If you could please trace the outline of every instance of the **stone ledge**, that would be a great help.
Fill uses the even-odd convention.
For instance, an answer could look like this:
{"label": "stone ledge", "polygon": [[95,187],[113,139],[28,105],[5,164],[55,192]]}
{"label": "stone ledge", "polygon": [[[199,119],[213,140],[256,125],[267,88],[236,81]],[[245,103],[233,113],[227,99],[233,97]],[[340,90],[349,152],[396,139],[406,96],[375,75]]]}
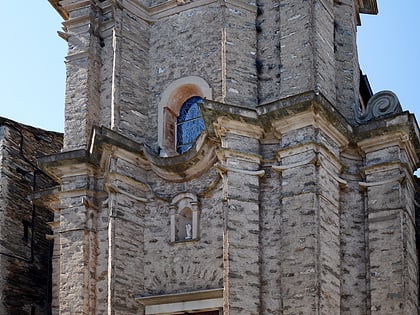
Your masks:
{"label": "stone ledge", "polygon": [[194,291],[178,293],[168,294],[144,296],[140,295],[135,296],[135,299],[142,304],[146,306],[151,305],[155,305],[167,303],[173,303],[191,301],[196,301],[200,300],[209,299],[222,298],[224,289],[220,288],[218,289],[214,289]]}

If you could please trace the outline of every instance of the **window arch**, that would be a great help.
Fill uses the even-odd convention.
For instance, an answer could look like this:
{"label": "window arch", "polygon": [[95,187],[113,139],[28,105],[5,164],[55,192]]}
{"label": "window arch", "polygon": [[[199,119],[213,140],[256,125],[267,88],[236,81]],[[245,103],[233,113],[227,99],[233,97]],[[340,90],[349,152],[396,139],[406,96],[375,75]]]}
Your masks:
{"label": "window arch", "polygon": [[[204,79],[196,76],[191,76],[179,79],[171,83],[162,94],[159,104],[158,119],[158,141],[161,156],[173,156],[184,152],[190,147],[200,132],[195,135],[196,136],[188,148],[184,149],[187,146],[182,146],[183,149],[177,147],[178,142],[181,143],[183,142],[177,141],[179,136],[177,120],[180,115],[181,108],[192,99],[193,103],[197,101],[196,97],[203,99],[212,99],[212,92],[210,87]],[[198,112],[198,105],[197,107],[197,111],[194,109],[196,105],[194,105],[191,113]],[[197,127],[195,124],[193,128]]]}

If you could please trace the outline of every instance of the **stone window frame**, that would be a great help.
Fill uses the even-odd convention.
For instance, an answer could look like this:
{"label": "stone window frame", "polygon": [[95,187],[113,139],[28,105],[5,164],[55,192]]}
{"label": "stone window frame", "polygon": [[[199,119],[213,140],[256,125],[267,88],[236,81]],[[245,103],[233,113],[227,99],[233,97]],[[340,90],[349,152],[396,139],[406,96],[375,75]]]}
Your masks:
{"label": "stone window frame", "polygon": [[[194,241],[199,239],[199,230],[200,212],[199,203],[196,195],[189,193],[181,193],[174,197],[169,207],[170,211],[170,243],[176,243],[183,242]],[[191,224],[191,237],[187,238],[186,235],[186,224]]]}
{"label": "stone window frame", "polygon": [[182,105],[191,97],[198,96],[204,99],[212,100],[212,90],[210,86],[203,78],[196,76],[188,76],[176,80],[167,87],[162,94],[158,107],[158,143],[160,150],[160,156],[174,156],[179,154],[176,150],[176,119]]}

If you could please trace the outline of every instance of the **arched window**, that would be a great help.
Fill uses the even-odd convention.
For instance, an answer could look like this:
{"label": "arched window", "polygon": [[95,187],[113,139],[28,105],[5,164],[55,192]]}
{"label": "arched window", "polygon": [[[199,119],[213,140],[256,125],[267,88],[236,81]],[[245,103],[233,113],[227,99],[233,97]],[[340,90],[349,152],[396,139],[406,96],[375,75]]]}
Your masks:
{"label": "arched window", "polygon": [[176,151],[181,154],[187,151],[191,147],[198,136],[204,128],[204,124],[199,111],[198,107],[198,103],[202,101],[202,98],[198,96],[194,96],[185,101],[181,107],[176,122]]}
{"label": "arched window", "polygon": [[[158,143],[161,156],[175,156],[188,150],[195,141],[197,137],[204,128],[201,118],[197,119],[199,114],[197,103],[204,99],[212,100],[212,90],[205,80],[196,76],[189,76],[177,80],[171,83],[163,92],[158,107]],[[187,122],[192,118],[191,122]]]}

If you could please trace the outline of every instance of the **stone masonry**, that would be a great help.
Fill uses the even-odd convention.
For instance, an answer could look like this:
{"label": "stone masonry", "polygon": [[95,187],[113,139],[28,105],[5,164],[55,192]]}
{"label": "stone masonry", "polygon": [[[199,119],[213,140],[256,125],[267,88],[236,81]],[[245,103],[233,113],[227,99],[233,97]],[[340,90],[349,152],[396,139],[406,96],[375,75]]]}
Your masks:
{"label": "stone masonry", "polygon": [[56,185],[50,178],[37,167],[36,159],[42,155],[58,153],[62,146],[62,134],[47,131],[23,125],[7,119],[0,117],[0,314],[17,315],[31,315],[46,314],[51,307],[51,258],[53,247],[52,238],[46,239],[47,234],[52,237],[50,229],[46,223],[53,221],[53,214],[43,206],[31,204],[28,197],[37,191]]}
{"label": "stone masonry", "polygon": [[[61,255],[53,263],[53,314],[314,314],[418,314],[419,293],[415,198],[417,182],[413,174],[419,165],[420,135],[417,123],[412,114],[403,111],[397,97],[389,90],[375,94],[362,92],[356,44],[356,30],[362,13],[377,14],[376,0],[260,0],[256,2],[244,0],[165,0],[49,0],[64,20],[61,35],[68,43],[64,141],[62,152],[39,158],[41,168],[59,184],[56,190],[38,194],[35,202],[46,204],[54,211],[54,248]],[[205,129],[186,153],[176,154],[174,121],[183,103],[194,95],[204,100],[198,104]]]}

